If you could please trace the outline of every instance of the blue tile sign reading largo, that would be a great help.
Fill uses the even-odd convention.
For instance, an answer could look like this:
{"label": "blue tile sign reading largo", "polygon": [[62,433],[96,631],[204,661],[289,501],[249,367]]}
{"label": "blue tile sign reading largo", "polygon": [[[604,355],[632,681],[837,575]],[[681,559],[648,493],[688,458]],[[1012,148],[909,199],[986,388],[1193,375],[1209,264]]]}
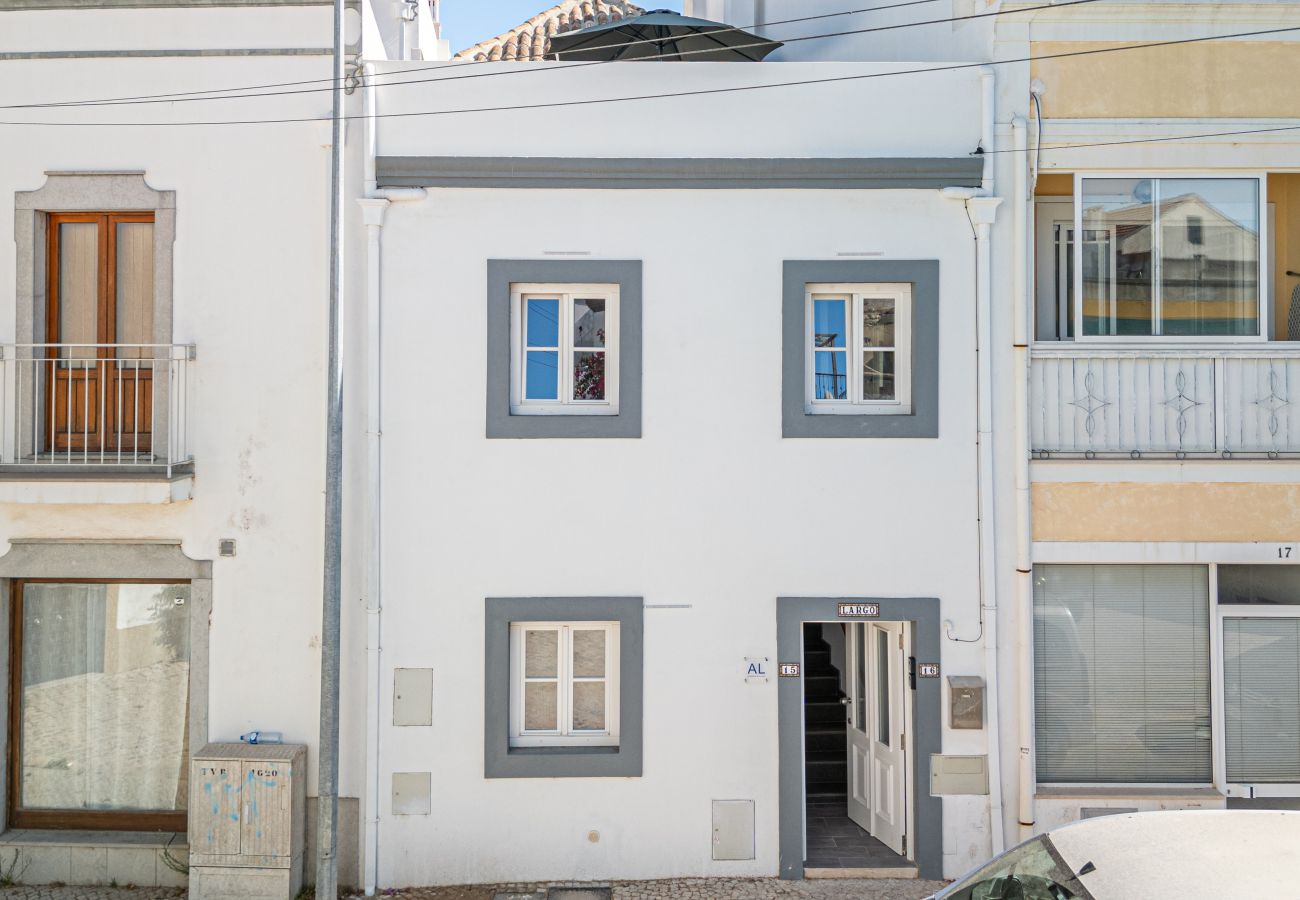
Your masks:
{"label": "blue tile sign reading largo", "polygon": [[841,618],[878,618],[880,614],[880,607],[879,603],[840,602],[837,607],[837,615]]}

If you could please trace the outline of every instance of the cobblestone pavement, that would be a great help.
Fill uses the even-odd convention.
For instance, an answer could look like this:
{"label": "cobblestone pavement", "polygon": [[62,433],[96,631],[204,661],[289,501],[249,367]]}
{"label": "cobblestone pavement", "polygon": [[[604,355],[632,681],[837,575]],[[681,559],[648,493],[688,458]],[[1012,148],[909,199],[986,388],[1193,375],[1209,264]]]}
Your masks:
{"label": "cobblestone pavement", "polygon": [[[945,882],[889,879],[857,880],[822,879],[806,881],[782,881],[775,879],[736,879],[673,879],[653,881],[612,882],[612,900],[921,900],[944,886]],[[506,884],[408,889],[391,892],[380,892],[379,896],[390,900],[494,900],[499,896],[513,900],[542,900],[545,896],[543,889],[553,885]],[[346,900],[357,900],[361,895],[351,895]]]}
{"label": "cobblestone pavement", "polygon": [[0,900],[185,900],[186,889],[153,887],[143,888],[118,888],[102,886],[19,885],[0,888]]}
{"label": "cobblestone pavement", "polygon": [[[944,882],[909,880],[838,880],[782,881],[774,879],[671,879],[656,881],[612,882],[612,900],[920,900],[942,887]],[[151,888],[117,888],[102,886],[19,885],[0,888],[0,900],[185,900],[185,889]],[[384,900],[496,900],[499,894],[512,900],[543,900],[546,888],[575,885],[504,884],[404,889],[396,891],[380,891],[378,896]],[[347,894],[344,900],[360,900],[362,894]]]}

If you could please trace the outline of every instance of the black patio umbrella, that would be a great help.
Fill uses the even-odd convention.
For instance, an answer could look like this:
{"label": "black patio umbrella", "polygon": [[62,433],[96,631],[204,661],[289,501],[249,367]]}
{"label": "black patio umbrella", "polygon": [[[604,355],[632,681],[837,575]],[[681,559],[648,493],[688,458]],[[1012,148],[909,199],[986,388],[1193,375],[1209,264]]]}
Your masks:
{"label": "black patio umbrella", "polygon": [[653,10],[642,15],[552,36],[549,55],[562,61],[660,60],[703,61],[759,61],[781,46],[782,42],[769,40],[721,23],[684,16],[670,10]]}

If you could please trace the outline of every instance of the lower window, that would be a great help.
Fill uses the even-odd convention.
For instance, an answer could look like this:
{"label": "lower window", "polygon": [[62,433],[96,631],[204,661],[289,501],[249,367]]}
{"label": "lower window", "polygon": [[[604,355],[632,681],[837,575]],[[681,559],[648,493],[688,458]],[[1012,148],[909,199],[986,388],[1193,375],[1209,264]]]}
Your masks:
{"label": "lower window", "polygon": [[618,718],[619,624],[615,622],[519,622],[511,624],[511,708],[510,747],[618,745]]}
{"label": "lower window", "polygon": [[1034,568],[1034,663],[1037,776],[1040,783],[1207,784],[1212,781],[1209,572],[1205,566],[1155,565],[1041,565]]}
{"label": "lower window", "polygon": [[173,582],[92,582],[70,581],[15,581],[12,600],[12,623],[11,720],[15,726],[10,742],[10,824],[17,827],[185,831],[187,799],[190,648],[190,584]]}

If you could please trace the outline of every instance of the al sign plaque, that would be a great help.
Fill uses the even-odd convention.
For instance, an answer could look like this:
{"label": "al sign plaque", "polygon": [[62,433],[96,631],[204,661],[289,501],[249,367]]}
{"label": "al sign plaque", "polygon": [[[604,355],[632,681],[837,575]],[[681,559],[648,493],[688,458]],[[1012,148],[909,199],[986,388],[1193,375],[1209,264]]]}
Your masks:
{"label": "al sign plaque", "polygon": [[880,614],[880,608],[879,603],[866,603],[842,602],[838,605],[838,617],[843,618],[878,618]]}

